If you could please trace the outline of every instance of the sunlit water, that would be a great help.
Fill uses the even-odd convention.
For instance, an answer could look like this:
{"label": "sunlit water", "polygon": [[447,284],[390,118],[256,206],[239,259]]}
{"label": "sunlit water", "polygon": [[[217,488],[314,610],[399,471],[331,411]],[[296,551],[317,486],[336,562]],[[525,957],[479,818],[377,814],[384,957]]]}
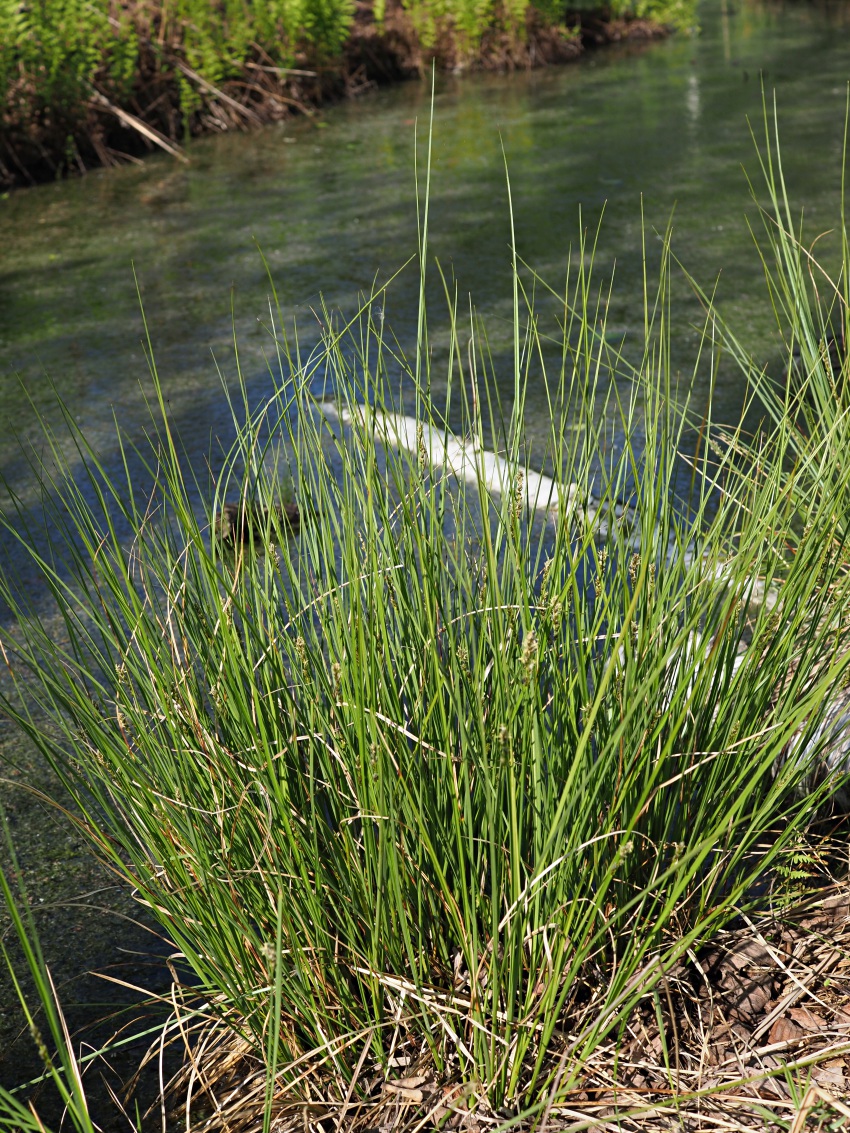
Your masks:
{"label": "sunlit water", "polygon": [[[83,179],[15,193],[0,202],[0,473],[35,506],[30,478],[14,434],[34,436],[37,408],[55,421],[51,382],[110,463],[113,411],[132,439],[146,428],[150,379],[143,349],[138,284],[173,420],[194,459],[215,462],[231,431],[215,358],[229,382],[235,377],[231,348],[234,319],[243,370],[255,399],[270,387],[265,372],[269,288],[258,245],[271,267],[288,320],[295,319],[305,342],[315,339],[319,302],[352,314],[362,293],[391,275],[417,248],[413,124],[418,121],[420,177],[429,109],[428,85],[411,82],[283,127],[192,143],[188,168],[156,155],[139,167],[96,172]],[[743,337],[767,361],[779,357],[761,269],[746,223],[757,219],[742,165],[758,184],[758,168],[747,119],[762,137],[761,79],[779,107],[785,169],[794,205],[803,209],[811,238],[837,224],[846,87],[850,74],[846,5],[706,1],[699,36],[600,51],[577,65],[531,73],[437,80],[429,250],[483,315],[500,359],[510,326],[509,225],[505,160],[510,174],[518,247],[523,258],[558,288],[582,224],[592,229],[606,210],[597,259],[602,276],[616,264],[615,291],[608,310],[609,338],[637,345],[643,321],[641,207],[651,270],[658,260],[658,238],[673,214],[675,253],[706,287],[719,276],[718,299]],[[699,307],[681,278],[676,283],[675,363],[688,373],[698,342]],[[410,268],[386,301],[386,322],[406,346],[415,338],[417,279]],[[723,370],[714,413],[733,418],[741,403],[740,379]],[[530,390],[530,426],[545,426],[542,390]],[[438,328],[442,317],[439,281],[433,272],[431,321]],[[506,368],[500,376],[508,393],[513,380]]]}
{"label": "sunlit water", "polygon": [[[410,83],[329,110],[318,118],[256,133],[194,142],[188,168],[156,155],[141,167],[96,172],[81,180],[20,192],[0,202],[0,360],[5,432],[32,425],[26,394],[49,406],[49,377],[87,427],[107,426],[114,408],[131,434],[144,423],[143,394],[149,387],[133,264],[137,275],[161,373],[183,435],[202,452],[226,420],[212,350],[230,378],[231,300],[245,371],[262,386],[268,287],[257,244],[268,260],[287,311],[310,339],[320,298],[350,314],[375,279],[385,279],[415,251],[414,121],[426,130],[429,95],[426,84]],[[843,10],[804,4],[712,3],[701,10],[702,34],[646,46],[599,51],[578,65],[536,72],[438,81],[431,210],[431,252],[457,279],[464,307],[469,293],[498,345],[505,338],[510,311],[508,210],[502,147],[510,173],[519,252],[555,286],[560,286],[581,222],[592,229],[605,206],[598,268],[607,273],[616,260],[616,286],[608,317],[611,338],[642,326],[641,197],[653,257],[653,230],[663,230],[674,211],[674,251],[706,286],[722,271],[718,296],[746,338],[770,352],[770,317],[760,267],[745,222],[753,213],[742,163],[756,180],[758,171],[747,119],[761,132],[760,76],[778,99],[786,174],[811,236],[836,225],[848,60]],[[403,343],[413,339],[417,283],[410,270],[387,301],[387,319]],[[687,370],[696,336],[686,328],[700,313],[681,282],[676,360]],[[0,451],[0,467],[15,474],[16,450],[6,441]],[[732,412],[740,391],[721,387],[718,400]],[[432,321],[440,323],[439,288],[433,287]]]}

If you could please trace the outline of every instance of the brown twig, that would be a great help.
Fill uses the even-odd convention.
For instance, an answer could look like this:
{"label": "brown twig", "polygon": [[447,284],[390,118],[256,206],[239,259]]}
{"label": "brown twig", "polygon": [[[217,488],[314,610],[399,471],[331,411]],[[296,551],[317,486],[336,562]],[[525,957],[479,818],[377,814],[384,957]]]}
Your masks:
{"label": "brown twig", "polygon": [[134,130],[182,162],[188,164],[190,160],[180,148],[166,139],[159,131],[143,122],[138,118],[110,102],[103,94],[92,87],[92,101],[97,105],[106,109],[120,120],[122,124]]}
{"label": "brown twig", "polygon": [[185,76],[219,100],[232,108],[257,125],[261,124],[262,120],[258,114],[231,97],[222,91],[189,67],[180,60],[175,59],[174,64]]}

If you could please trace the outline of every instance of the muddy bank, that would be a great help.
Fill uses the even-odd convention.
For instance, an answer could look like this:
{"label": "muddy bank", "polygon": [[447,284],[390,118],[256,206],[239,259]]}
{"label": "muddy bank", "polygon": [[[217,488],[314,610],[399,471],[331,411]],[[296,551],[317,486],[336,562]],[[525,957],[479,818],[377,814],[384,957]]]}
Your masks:
{"label": "muddy bank", "polygon": [[305,51],[297,52],[294,67],[281,67],[255,42],[238,75],[214,84],[187,64],[180,43],[159,42],[141,33],[132,85],[119,92],[106,68],[87,85],[83,101],[41,105],[37,81],[23,73],[13,81],[0,108],[0,188],[7,189],[85,173],[90,169],[137,162],[148,153],[162,149],[185,163],[185,138],[235,130],[244,131],[299,115],[310,115],[329,102],[353,98],[386,83],[423,78],[432,66],[456,74],[468,71],[513,71],[569,62],[594,49],[625,40],[645,41],[664,37],[670,29],[649,19],[615,18],[602,11],[569,13],[556,25],[530,6],[520,32],[497,22],[483,32],[473,49],[451,24],[420,29],[409,9],[396,0],[387,3],[381,23],[376,22],[372,0],[356,3],[353,24],[341,56],[327,61]]}

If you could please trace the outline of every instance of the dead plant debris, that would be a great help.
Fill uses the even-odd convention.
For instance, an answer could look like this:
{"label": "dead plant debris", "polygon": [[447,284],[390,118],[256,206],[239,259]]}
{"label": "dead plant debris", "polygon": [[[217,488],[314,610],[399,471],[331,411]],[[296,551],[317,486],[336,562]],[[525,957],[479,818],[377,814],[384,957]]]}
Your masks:
{"label": "dead plant debris", "polygon": [[[757,1131],[764,1133],[833,1133],[850,1128],[850,887],[845,880],[787,908],[719,933],[706,948],[689,953],[637,1007],[617,1041],[601,1046],[587,1065],[580,1085],[513,1128],[548,1133],[674,1133]],[[305,1075],[296,1096],[280,1094],[272,1133],[426,1133],[438,1129],[484,1133],[506,1123],[512,1114],[492,1112],[482,1084],[438,1080],[423,1053],[396,1046],[387,1073],[368,1065],[368,1035],[352,1086],[332,1079],[326,1058],[313,1082]],[[197,1133],[252,1133],[261,1129],[266,1080],[262,1066],[242,1048],[236,1049],[230,1032],[219,1022],[217,1033],[186,1045],[205,1054],[203,1069],[193,1055],[169,1094],[178,1099],[184,1124],[188,1106]]]}

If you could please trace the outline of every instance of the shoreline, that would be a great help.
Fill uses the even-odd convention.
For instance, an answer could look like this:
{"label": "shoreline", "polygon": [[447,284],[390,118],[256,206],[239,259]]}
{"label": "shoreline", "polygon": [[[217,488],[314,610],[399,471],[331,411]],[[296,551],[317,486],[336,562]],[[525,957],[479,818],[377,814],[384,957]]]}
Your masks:
{"label": "shoreline", "polygon": [[[425,46],[410,14],[399,2],[387,6],[380,27],[375,19],[371,0],[358,0],[349,37],[339,58],[317,64],[301,51],[293,68],[277,67],[257,43],[238,75],[216,85],[188,66],[177,53],[169,53],[151,41],[140,38],[138,66],[129,95],[119,101],[104,82],[96,80],[72,123],[54,107],[21,119],[22,95],[7,98],[0,120],[0,191],[25,188],[106,167],[138,163],[148,154],[161,149],[185,164],[184,139],[237,130],[247,132],[268,124],[315,113],[325,107],[396,82],[421,80],[433,66],[451,74],[528,70],[573,62],[593,50],[624,41],[646,42],[665,38],[673,28],[646,18],[609,17],[602,10],[571,13],[556,27],[534,8],[527,8],[523,34],[496,27],[486,28],[474,50],[465,47],[454,28],[437,29],[432,46]],[[195,107],[186,112],[187,88]]]}

